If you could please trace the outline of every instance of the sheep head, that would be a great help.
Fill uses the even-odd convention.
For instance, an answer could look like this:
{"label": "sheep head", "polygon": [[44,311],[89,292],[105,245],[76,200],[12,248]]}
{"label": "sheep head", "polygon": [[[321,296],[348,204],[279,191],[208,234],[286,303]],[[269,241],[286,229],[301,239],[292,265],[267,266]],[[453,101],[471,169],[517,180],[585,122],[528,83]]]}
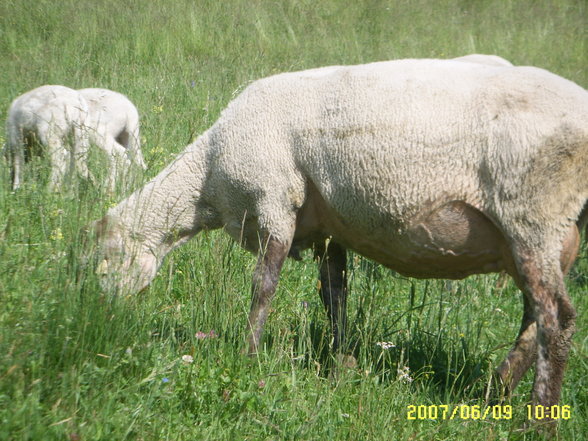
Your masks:
{"label": "sheep head", "polygon": [[107,215],[93,223],[91,228],[96,238],[97,250],[96,256],[97,258],[96,273],[100,278],[100,284],[104,290],[118,294],[127,295],[133,294],[144,290],[154,278],[159,265],[155,255],[144,242],[130,233],[118,219],[113,216]]}

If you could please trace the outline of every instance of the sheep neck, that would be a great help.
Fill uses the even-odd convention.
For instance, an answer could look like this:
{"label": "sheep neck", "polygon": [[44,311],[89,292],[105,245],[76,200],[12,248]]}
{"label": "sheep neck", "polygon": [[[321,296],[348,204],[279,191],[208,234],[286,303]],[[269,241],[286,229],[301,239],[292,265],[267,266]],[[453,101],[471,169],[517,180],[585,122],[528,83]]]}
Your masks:
{"label": "sheep neck", "polygon": [[109,214],[118,219],[119,225],[125,230],[124,237],[137,252],[150,252],[156,256],[159,262],[170,251],[188,240],[211,223],[201,208],[200,196],[206,177],[206,160],[208,149],[208,137],[204,134],[188,147],[168,166],[147,184],[111,210]]}

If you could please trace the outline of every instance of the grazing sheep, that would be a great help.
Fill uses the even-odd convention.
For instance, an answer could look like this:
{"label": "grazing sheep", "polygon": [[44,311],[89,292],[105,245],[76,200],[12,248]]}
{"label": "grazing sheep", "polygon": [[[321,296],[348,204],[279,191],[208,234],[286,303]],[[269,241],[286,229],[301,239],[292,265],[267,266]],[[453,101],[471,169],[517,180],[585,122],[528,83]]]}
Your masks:
{"label": "grazing sheep", "polygon": [[504,68],[452,60],[401,60],[356,66],[331,67],[277,75],[254,82],[232,101],[217,122],[150,182],[109,211],[94,227],[104,260],[98,265],[105,285],[127,292],[136,292],[149,285],[166,254],[202,230],[222,227],[246,248],[260,255],[253,277],[253,298],[249,319],[248,350],[256,352],[285,257],[312,246],[320,259],[321,295],[334,329],[334,347],[340,345],[345,325],[346,293],[346,249],[350,249],[410,277],[460,279],[472,274],[507,271],[524,294],[524,312],[518,339],[497,373],[510,391],[535,361],[534,403],[549,406],[557,404],[576,318],[563,278],[575,259],[579,244],[579,230],[586,222],[585,205],[588,199],[588,91],[543,69],[528,67]]}
{"label": "grazing sheep", "polygon": [[110,163],[110,173],[107,186],[112,190],[115,184],[116,176],[120,174],[120,168],[123,164],[125,169],[130,168],[130,160],[143,169],[147,168],[140,148],[139,115],[137,109],[127,97],[117,92],[105,89],[95,88],[87,88],[78,91],[88,104],[89,115],[86,121],[86,126],[90,141],[106,152]]}
{"label": "grazing sheep", "polygon": [[477,63],[487,65],[497,66],[512,67],[512,63],[501,57],[495,55],[475,54],[471,54],[455,58],[453,60],[466,62]]}
{"label": "grazing sheep", "polygon": [[59,189],[66,174],[72,174],[76,169],[80,175],[86,178],[90,176],[87,168],[86,161],[89,144],[83,130],[88,110],[86,102],[76,91],[63,86],[53,85],[45,85],[30,91],[20,96],[13,101],[8,112],[7,125],[7,151],[12,170],[12,189],[18,189],[21,183],[21,175],[26,156],[30,154],[36,143],[44,146],[51,165],[51,173],[49,183],[50,188],[54,190]]}

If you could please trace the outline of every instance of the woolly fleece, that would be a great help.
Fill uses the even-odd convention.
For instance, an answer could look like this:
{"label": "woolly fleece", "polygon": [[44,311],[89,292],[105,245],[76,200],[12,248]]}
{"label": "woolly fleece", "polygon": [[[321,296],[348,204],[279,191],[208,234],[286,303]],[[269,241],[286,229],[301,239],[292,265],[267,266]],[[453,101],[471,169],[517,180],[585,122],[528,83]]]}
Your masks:
{"label": "woolly fleece", "polygon": [[223,227],[236,241],[257,252],[260,238],[270,236],[297,250],[329,237],[339,243],[400,272],[417,277],[464,277],[470,274],[506,269],[512,274],[519,247],[540,255],[546,271],[558,272],[561,250],[588,197],[588,93],[576,84],[539,68],[494,66],[457,60],[409,59],[354,66],[335,66],[281,74],[253,82],[222,113],[221,118],[150,182],[107,213],[98,230],[109,274],[124,274],[116,283],[135,292],[149,284],[166,254],[201,230]]}

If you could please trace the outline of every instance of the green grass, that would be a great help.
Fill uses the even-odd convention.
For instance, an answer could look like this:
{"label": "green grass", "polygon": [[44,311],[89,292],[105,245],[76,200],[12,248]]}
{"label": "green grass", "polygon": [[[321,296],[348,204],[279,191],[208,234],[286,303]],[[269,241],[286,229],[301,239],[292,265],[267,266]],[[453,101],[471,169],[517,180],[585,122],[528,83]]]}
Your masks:
{"label": "green grass", "polygon": [[[469,440],[536,439],[535,432],[522,432],[533,374],[526,375],[511,401],[513,420],[407,420],[407,405],[478,405],[492,369],[503,359],[518,329],[521,315],[521,296],[512,284],[497,289],[495,276],[472,277],[462,282],[422,281],[403,278],[354,256],[350,263],[349,339],[358,360],[358,368],[334,374],[326,346],[329,330],[316,290],[316,268],[310,256],[286,264],[267,327],[264,350],[254,360],[239,355],[244,343],[251,271],[255,261],[220,232],[204,234],[170,255],[150,289],[135,298],[113,299],[101,294],[93,274],[80,264],[84,225],[100,216],[123,195],[109,196],[82,183],[77,191],[58,195],[45,192],[46,169],[39,163],[27,167],[24,188],[15,194],[9,190],[8,170],[3,162],[0,175],[0,440]],[[349,64],[405,57],[452,57],[474,52],[499,54],[514,63],[542,66],[588,88],[588,6],[584,0],[539,1],[492,0],[306,1],[233,0],[225,1],[4,0],[0,4],[0,120],[4,120],[11,99],[41,84],[61,84],[71,87],[106,87],[126,93],[141,111],[143,148],[149,167],[144,179],[155,175],[181,148],[215,121],[222,109],[251,80],[278,72],[335,64]],[[572,406],[572,418],[558,425],[561,440],[582,440],[588,431],[588,301],[586,295],[588,264],[584,251],[567,283],[578,312],[578,330],[572,347],[561,403]],[[397,369],[406,367],[412,381],[402,379]],[[394,342],[395,347],[383,350],[376,342]],[[181,361],[184,354],[194,357],[192,364]]]}

